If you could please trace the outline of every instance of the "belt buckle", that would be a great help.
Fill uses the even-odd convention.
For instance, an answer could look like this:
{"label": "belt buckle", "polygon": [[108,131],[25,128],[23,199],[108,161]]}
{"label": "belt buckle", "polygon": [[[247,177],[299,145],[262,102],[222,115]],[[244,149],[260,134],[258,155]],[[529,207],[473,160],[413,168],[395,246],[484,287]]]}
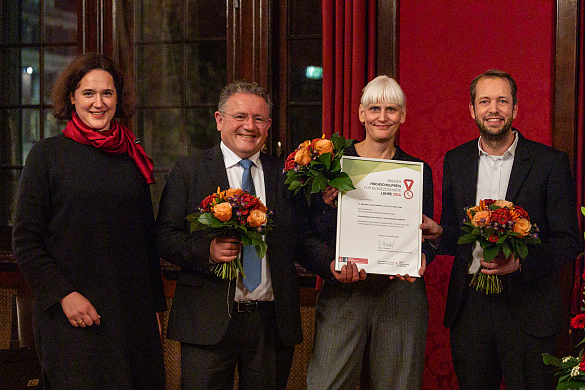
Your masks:
{"label": "belt buckle", "polygon": [[258,309],[258,305],[257,301],[238,301],[237,304],[237,312],[241,313],[254,311]]}

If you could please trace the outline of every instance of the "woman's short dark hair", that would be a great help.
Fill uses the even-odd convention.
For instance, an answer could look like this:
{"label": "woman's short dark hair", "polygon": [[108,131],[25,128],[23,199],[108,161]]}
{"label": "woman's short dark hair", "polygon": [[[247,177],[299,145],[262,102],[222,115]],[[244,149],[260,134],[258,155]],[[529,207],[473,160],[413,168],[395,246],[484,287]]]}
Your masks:
{"label": "woman's short dark hair", "polygon": [[78,87],[81,80],[86,74],[95,69],[101,69],[107,71],[113,78],[117,96],[117,101],[115,117],[131,117],[134,113],[134,108],[135,102],[133,94],[133,90],[126,85],[126,90],[124,87],[124,76],[116,64],[110,59],[102,54],[94,53],[87,53],[79,56],[70,63],[58,77],[52,88],[51,96],[53,104],[53,113],[56,118],[63,120],[67,120],[71,119],[75,108],[71,101],[70,97]]}

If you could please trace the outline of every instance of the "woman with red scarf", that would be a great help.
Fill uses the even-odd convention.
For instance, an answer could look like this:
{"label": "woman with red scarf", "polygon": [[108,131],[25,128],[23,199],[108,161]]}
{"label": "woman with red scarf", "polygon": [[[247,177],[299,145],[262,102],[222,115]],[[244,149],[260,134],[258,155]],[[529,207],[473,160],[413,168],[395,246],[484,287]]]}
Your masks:
{"label": "woman with red scarf", "polygon": [[130,130],[112,119],[116,117],[130,117],[133,113],[133,102],[124,86],[124,77],[112,61],[100,54],[85,54],[74,60],[57,79],[52,94],[55,118],[69,120],[62,134],[39,141],[30,151],[20,179],[13,231],[13,245],[18,264],[34,295],[34,323],[35,339],[47,389],[165,389],[164,366],[156,313],[166,309],[161,277],[159,259],[154,243],[154,221],[149,186],[153,182],[153,164]]}

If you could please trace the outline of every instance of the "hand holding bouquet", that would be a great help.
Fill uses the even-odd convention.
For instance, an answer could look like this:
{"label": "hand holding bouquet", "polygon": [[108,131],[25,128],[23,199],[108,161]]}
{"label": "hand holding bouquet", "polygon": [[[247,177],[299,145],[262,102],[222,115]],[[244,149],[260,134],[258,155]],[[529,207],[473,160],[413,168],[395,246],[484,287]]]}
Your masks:
{"label": "hand holding bouquet", "polygon": [[[458,239],[458,245],[478,241],[483,250],[483,257],[486,262],[490,262],[501,252],[506,259],[513,254],[522,260],[528,255],[528,244],[540,244],[537,225],[531,223],[527,211],[509,201],[486,199],[480,201],[479,205],[468,208],[465,221],[461,229],[466,233]],[[470,285],[489,294],[501,292],[502,288],[501,280],[495,275],[487,275],[481,272],[483,265],[475,274]]]}
{"label": "hand holding bouquet", "polygon": [[341,165],[340,161],[345,149],[354,141],[350,139],[347,140],[335,132],[329,140],[323,137],[305,141],[294,151],[289,155],[286,161],[284,170],[287,176],[285,184],[289,184],[289,190],[294,191],[295,195],[303,187],[308,201],[310,198],[310,194],[319,192],[323,190],[329,185],[341,191],[347,191],[355,189],[349,177],[346,173],[341,171]]}
{"label": "hand holding bouquet", "polygon": [[[217,192],[206,197],[201,203],[197,212],[186,217],[190,224],[191,233],[203,229],[210,237],[221,236],[238,237],[244,245],[254,245],[256,252],[260,258],[264,257],[267,247],[262,237],[271,227],[271,220],[268,216],[272,214],[256,196],[250,195],[247,191],[237,188],[231,188],[221,192],[219,186]],[[215,268],[214,273],[224,279],[235,279],[241,274],[244,278],[241,255],[231,262],[218,264]]]}

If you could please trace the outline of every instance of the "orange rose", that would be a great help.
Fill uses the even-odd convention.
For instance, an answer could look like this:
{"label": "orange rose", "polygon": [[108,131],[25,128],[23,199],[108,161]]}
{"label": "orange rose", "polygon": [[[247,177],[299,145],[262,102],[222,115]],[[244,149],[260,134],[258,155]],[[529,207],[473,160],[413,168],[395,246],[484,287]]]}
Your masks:
{"label": "orange rose", "polygon": [[494,202],[494,206],[495,205],[502,208],[507,207],[507,208],[511,208],[514,206],[513,203],[505,200],[497,200]]}
{"label": "orange rose", "polygon": [[527,219],[521,218],[515,222],[513,231],[520,234],[523,237],[529,234],[531,228],[531,224]]}
{"label": "orange rose", "polygon": [[312,157],[310,152],[307,147],[302,147],[302,148],[298,150],[295,156],[295,161],[298,165],[303,166],[304,166],[308,165],[311,161]]}
{"label": "orange rose", "polygon": [[251,211],[250,215],[248,216],[247,221],[252,227],[259,227],[266,223],[267,221],[266,213],[257,209]]}
{"label": "orange rose", "polygon": [[223,222],[225,222],[231,219],[232,213],[232,207],[230,203],[228,202],[224,202],[218,204],[214,206],[212,211],[214,216],[218,219]]}
{"label": "orange rose", "polygon": [[473,215],[474,211],[476,213],[480,211],[482,211],[481,210],[480,206],[475,206],[470,208],[469,208],[466,213],[468,218],[471,220],[473,219]]}
{"label": "orange rose", "polygon": [[479,211],[475,214],[471,220],[471,224],[474,226],[484,226],[488,223],[490,219],[490,215],[489,211]]}
{"label": "orange rose", "polygon": [[330,140],[324,139],[318,139],[313,142],[313,148],[317,151],[319,156],[320,155],[326,153],[333,152],[333,144]]}
{"label": "orange rose", "polygon": [[265,213],[268,210],[266,206],[258,199],[258,205],[256,206],[254,210],[258,210]]}
{"label": "orange rose", "polygon": [[242,189],[238,188],[229,188],[229,189],[225,191],[225,197],[232,197],[241,195],[245,192]]}
{"label": "orange rose", "polygon": [[311,145],[311,141],[309,140],[307,140],[305,141],[299,145],[299,149],[303,148],[307,148]]}

